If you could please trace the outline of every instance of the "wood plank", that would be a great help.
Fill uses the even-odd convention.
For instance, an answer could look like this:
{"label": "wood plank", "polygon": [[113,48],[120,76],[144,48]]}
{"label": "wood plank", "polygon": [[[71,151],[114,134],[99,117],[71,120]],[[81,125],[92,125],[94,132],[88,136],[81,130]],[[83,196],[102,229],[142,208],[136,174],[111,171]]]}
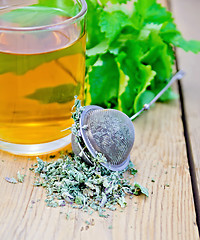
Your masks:
{"label": "wood plank", "polygon": [[[72,210],[69,221],[64,215],[71,209],[69,207],[63,208],[47,208],[44,202],[46,192],[41,188],[33,187],[33,174],[28,169],[35,160],[33,156],[30,161],[25,157],[17,157],[1,152],[0,159],[0,191],[1,195],[0,202],[0,239],[14,239],[18,240],[46,239],[50,240],[57,239],[91,239],[124,239],[128,240],[137,239],[160,239],[189,240],[198,239],[198,232],[196,224],[192,192],[188,167],[181,119],[178,100],[167,104],[158,104],[147,113],[145,113],[134,122],[136,133],[136,141],[131,156],[132,160],[138,169],[138,173],[134,180],[139,182],[148,188],[150,193],[150,197],[146,198],[142,196],[135,197],[131,200],[128,199],[128,206],[121,212],[119,208],[116,212],[111,212],[108,219],[100,218],[95,214],[89,215],[79,210]],[[27,175],[23,184],[12,185],[4,180],[5,176],[15,177],[18,170],[20,170]],[[86,227],[85,221],[94,219],[94,226]],[[111,224],[113,229],[108,229]],[[154,178],[155,182],[151,181]]]}
{"label": "wood plank", "polygon": [[[188,130],[192,157],[191,161],[193,161],[194,165],[194,175],[196,172],[196,176],[194,176],[194,181],[197,180],[196,189],[196,197],[198,212],[200,209],[200,198],[199,200],[200,192],[200,145],[199,141],[200,137],[200,104],[199,106],[200,98],[200,93],[199,95],[200,87],[200,69],[199,65],[200,61],[200,54],[195,55],[192,53],[185,53],[182,49],[177,49],[178,63],[180,68],[185,70],[187,74],[182,82],[183,95],[184,101],[185,111]],[[187,39],[193,39],[200,40],[200,30],[199,26],[200,22],[200,17],[199,13],[200,5],[200,1],[196,0],[186,1],[188,0],[172,0],[171,5],[177,24],[183,35]],[[198,219],[200,225],[200,212],[199,212]]]}
{"label": "wood plank", "polygon": [[[79,210],[72,209],[69,220],[66,219],[65,213],[68,213],[71,209],[70,207],[58,208],[48,208],[45,204],[45,191],[41,188],[33,187],[34,175],[28,170],[32,163],[35,162],[35,158],[19,157],[8,154],[0,151],[0,239],[5,240],[33,240],[37,239],[60,240],[64,239],[73,240],[79,239],[88,240],[92,239],[99,240],[130,240],[134,239],[143,240],[152,239],[166,240],[170,239],[175,240],[194,240],[198,239],[198,230],[196,224],[196,217],[194,208],[190,177],[187,160],[185,141],[183,131],[179,100],[163,104],[158,104],[148,112],[144,114],[134,122],[136,133],[136,139],[134,147],[131,153],[131,159],[138,170],[138,174],[134,177],[133,181],[137,181],[148,188],[150,193],[149,198],[141,196],[128,199],[127,207],[121,212],[120,208],[116,212],[111,212],[108,219],[100,218],[95,214],[89,215]],[[15,177],[18,170],[26,174],[24,183],[15,185],[8,183],[3,178],[7,176]],[[88,227],[84,221],[94,219],[94,224]],[[46,160],[49,156],[43,156]],[[108,228],[112,225],[112,229]],[[155,182],[151,181],[154,178]]]}

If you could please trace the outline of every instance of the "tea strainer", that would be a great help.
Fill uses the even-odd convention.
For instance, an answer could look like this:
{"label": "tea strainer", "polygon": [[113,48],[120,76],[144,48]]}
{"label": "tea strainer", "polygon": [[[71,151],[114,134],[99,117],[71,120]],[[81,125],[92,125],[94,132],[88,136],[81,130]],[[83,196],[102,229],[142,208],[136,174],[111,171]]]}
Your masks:
{"label": "tea strainer", "polygon": [[181,70],[176,73],[168,83],[154,98],[150,103],[144,105],[142,109],[130,118],[125,114],[120,111],[112,109],[104,109],[98,106],[92,105],[86,106],[80,117],[80,136],[82,137],[84,145],[82,145],[75,140],[75,137],[72,133],[71,143],[72,141],[72,149],[75,154],[81,156],[83,160],[89,164],[93,165],[92,157],[96,157],[98,152],[102,153],[106,158],[107,162],[102,164],[107,168],[114,171],[120,171],[124,169],[128,166],[130,159],[130,152],[133,146],[135,138],[135,132],[134,127],[132,121],[144,111],[149,109],[152,104],[165,92],[174,81],[182,78],[185,73]]}

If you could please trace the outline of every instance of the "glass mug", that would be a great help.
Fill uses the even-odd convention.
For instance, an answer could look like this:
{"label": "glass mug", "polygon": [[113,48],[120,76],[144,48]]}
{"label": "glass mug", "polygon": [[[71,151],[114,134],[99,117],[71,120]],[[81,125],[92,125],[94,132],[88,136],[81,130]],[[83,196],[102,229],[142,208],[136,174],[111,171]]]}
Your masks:
{"label": "glass mug", "polygon": [[71,113],[75,94],[81,101],[84,95],[85,55],[85,18],[87,7],[85,0],[4,0],[0,4],[0,149],[16,154],[27,155],[37,155],[55,151],[62,148],[70,143],[70,132],[63,130],[71,126],[73,122],[71,118]]}

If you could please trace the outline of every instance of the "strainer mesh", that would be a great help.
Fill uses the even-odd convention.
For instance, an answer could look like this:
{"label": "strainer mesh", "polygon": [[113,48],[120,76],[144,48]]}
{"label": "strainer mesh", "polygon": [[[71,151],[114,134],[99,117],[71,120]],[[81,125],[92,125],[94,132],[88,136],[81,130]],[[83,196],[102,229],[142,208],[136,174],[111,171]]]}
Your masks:
{"label": "strainer mesh", "polygon": [[86,133],[88,139],[95,151],[103,153],[107,159],[110,164],[114,165],[118,165],[124,162],[128,156],[130,152],[133,145],[134,139],[134,128],[132,123],[128,117],[120,112],[116,110],[111,109],[107,110],[103,109],[104,110],[98,110],[90,111],[85,117],[84,124],[88,125]]}

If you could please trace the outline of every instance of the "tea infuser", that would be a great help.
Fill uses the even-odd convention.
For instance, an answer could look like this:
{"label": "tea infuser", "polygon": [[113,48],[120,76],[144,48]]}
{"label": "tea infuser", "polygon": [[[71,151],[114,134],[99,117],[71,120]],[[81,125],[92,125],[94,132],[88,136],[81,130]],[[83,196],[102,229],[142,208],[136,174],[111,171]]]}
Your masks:
{"label": "tea infuser", "polygon": [[101,107],[93,105],[86,106],[80,117],[80,135],[83,140],[84,146],[80,143],[75,140],[75,136],[72,134],[71,140],[72,144],[72,149],[75,154],[80,156],[83,160],[89,164],[93,165],[91,156],[96,157],[98,152],[102,153],[106,157],[107,161],[106,163],[101,163],[102,165],[111,170],[116,171],[120,171],[124,169],[128,166],[130,159],[130,152],[133,146],[135,138],[135,132],[134,127],[132,121],[144,111],[149,109],[152,104],[156,102],[159,97],[166,91],[175,80],[180,80],[184,76],[184,72],[181,70],[174,75],[168,83],[153,99],[150,103],[144,104],[143,108],[131,117],[130,118],[125,114],[118,110],[112,109],[104,109]]}

